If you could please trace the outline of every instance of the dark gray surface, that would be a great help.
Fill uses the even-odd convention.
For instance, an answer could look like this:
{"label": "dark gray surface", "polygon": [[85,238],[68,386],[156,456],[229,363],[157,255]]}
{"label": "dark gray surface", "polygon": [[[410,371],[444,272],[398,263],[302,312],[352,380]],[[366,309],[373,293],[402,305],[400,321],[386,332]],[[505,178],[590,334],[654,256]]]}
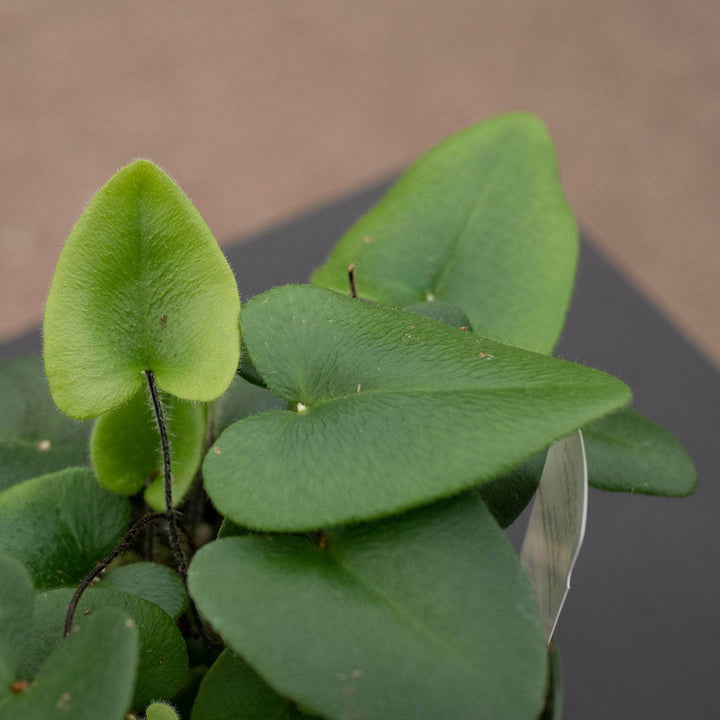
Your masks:
{"label": "dark gray surface", "polygon": [[[670,430],[682,441],[695,460],[699,473],[699,488],[693,498],[677,500],[591,491],[587,537],[573,576],[573,585],[557,630],[565,681],[565,719],[570,720],[651,720],[706,719],[720,717],[718,686],[720,663],[720,576],[716,557],[720,539],[720,446],[717,423],[720,400],[720,375],[592,246],[584,241],[576,291],[557,355],[614,373],[633,388],[637,408]],[[384,183],[264,233],[228,250],[244,300],[276,284],[306,281],[312,268],[320,264],[335,241],[382,193]],[[0,358],[39,350],[40,340],[37,331],[0,347]]]}

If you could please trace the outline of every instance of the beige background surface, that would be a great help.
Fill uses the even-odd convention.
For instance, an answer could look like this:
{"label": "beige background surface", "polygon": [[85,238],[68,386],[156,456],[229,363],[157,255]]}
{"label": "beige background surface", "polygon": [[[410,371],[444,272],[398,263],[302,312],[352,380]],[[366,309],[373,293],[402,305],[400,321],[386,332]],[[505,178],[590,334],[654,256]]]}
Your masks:
{"label": "beige background surface", "polygon": [[184,186],[220,240],[234,239],[397,170],[443,136],[487,115],[518,109],[534,111],[546,121],[556,142],[565,188],[580,222],[607,252],[716,363],[720,363],[720,323],[718,319],[720,143],[720,4],[715,0],[587,3],[575,0],[482,2],[476,0],[335,2],[320,0],[178,2],[133,0],[116,3],[85,0],[0,0],[0,339],[38,322],[57,253],[88,199],[117,168],[141,155],[161,164]]}

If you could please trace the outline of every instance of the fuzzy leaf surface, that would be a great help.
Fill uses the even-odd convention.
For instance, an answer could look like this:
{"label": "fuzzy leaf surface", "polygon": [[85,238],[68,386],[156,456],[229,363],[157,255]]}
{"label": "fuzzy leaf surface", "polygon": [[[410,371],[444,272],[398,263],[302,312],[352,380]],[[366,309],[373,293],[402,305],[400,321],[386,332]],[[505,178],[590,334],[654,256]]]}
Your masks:
{"label": "fuzzy leaf surface", "polygon": [[164,703],[153,703],[146,708],[146,720],[179,720],[179,718],[173,707]]}
{"label": "fuzzy leaf surface", "polygon": [[107,588],[149,601],[161,607],[175,622],[187,607],[188,601],[184,583],[178,574],[171,568],[158,563],[146,562],[138,562],[113,569],[101,578],[99,588]]}
{"label": "fuzzy leaf surface", "polygon": [[74,421],[62,414],[55,405],[49,391],[41,357],[37,355],[15,358],[0,364],[0,471],[0,491],[25,480],[69,467],[89,465],[88,436],[91,424]]}
{"label": "fuzzy leaf surface", "polygon": [[218,658],[204,677],[192,710],[191,720],[314,720],[309,715],[299,712],[291,701],[279,695],[244,661],[226,648]]}
{"label": "fuzzy leaf surface", "polygon": [[[103,612],[107,608],[121,610],[133,619],[139,634],[139,660],[137,680],[134,691],[133,708],[143,709],[154,700],[169,699],[179,690],[186,676],[188,667],[187,651],[183,639],[171,618],[154,603],[110,589],[89,588],[83,595],[78,605],[76,619]],[[67,608],[74,591],[69,588],[60,588],[36,595],[31,646],[25,666],[26,673],[30,676],[35,674],[48,655],[59,644]]]}
{"label": "fuzzy leaf surface", "polygon": [[118,171],[95,196],[71,232],[60,255],[47,300],[44,324],[44,348],[45,366],[53,398],[63,412],[79,419],[96,417],[115,408],[136,394],[145,382],[144,370],[152,370],[161,389],[185,400],[210,401],[220,396],[232,381],[239,359],[239,298],[233,273],[205,222],[178,186],[150,161],[139,160]]}
{"label": "fuzzy leaf surface", "polygon": [[11,685],[18,677],[18,671],[22,662],[30,636],[30,630],[32,618],[34,589],[31,577],[21,562],[5,554],[0,554],[0,704],[5,696],[9,694]]}
{"label": "fuzzy leaf surface", "polygon": [[546,681],[545,649],[532,589],[507,538],[477,496],[467,494],[382,522],[328,530],[324,549],[306,538],[286,536],[250,536],[221,539],[202,548],[191,562],[189,588],[200,609],[231,648],[242,655],[277,691],[327,718],[357,717],[378,720],[488,718],[536,719],[543,705]]}
{"label": "fuzzy leaf surface", "polygon": [[100,716],[105,720],[122,720],[130,707],[136,672],[138,649],[137,629],[127,615],[117,610],[106,610],[77,624],[77,630],[55,647],[29,689],[0,701],[0,720],[95,720]]}
{"label": "fuzzy leaf surface", "polygon": [[[97,419],[93,428],[90,445],[92,463],[98,480],[103,486],[116,493],[129,495],[141,491],[150,477],[154,478],[145,491],[145,499],[153,510],[165,511],[163,463],[159,434],[147,392],[143,389],[127,403]],[[162,400],[168,433],[171,455],[173,505],[177,505],[183,498],[189,488],[202,461],[206,429],[206,407],[202,404],[186,402],[165,394]]]}
{"label": "fuzzy leaf surface", "polygon": [[443,141],[418,160],[376,206],[347,231],[327,261],[313,276],[312,283],[348,294],[347,266],[354,262],[359,297],[383,304],[402,307],[433,299],[456,305],[468,316],[477,334],[546,354],[552,350],[562,328],[572,290],[578,254],[577,228],[559,181],[554,149],[544,124],[533,115],[509,114],[483,121]]}
{"label": "fuzzy leaf surface", "polygon": [[583,428],[583,437],[585,442],[588,466],[588,483],[598,489],[666,496],[687,496],[694,492],[697,480],[697,473],[691,458],[678,440],[666,430],[631,408],[626,408],[594,422]]}
{"label": "fuzzy leaf surface", "polygon": [[0,550],[21,560],[32,575],[36,589],[44,589],[67,585],[77,585],[93,567],[115,547],[126,532],[130,516],[129,504],[126,500],[100,487],[89,469],[73,468],[29,480],[0,493]]}
{"label": "fuzzy leaf surface", "polygon": [[328,290],[306,286],[284,286],[251,299],[244,311],[243,329],[249,353],[270,388],[278,397],[305,406],[305,412],[274,410],[247,417],[227,428],[209,451],[204,462],[205,487],[218,510],[242,526],[265,530],[298,531],[384,516],[443,497],[497,477],[583,424],[625,405],[631,397],[628,388],[615,378],[585,367],[490,341],[422,316],[359,302]]}

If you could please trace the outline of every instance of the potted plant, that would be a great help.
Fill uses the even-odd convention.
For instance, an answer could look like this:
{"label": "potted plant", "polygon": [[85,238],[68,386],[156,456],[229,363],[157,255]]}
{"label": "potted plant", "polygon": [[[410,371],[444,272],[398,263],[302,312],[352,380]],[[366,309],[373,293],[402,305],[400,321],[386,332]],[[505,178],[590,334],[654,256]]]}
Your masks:
{"label": "potted plant", "polygon": [[350,228],[309,284],[274,288],[240,305],[235,279],[206,224],[176,184],[155,165],[141,159],[122,169],[95,196],[66,241],[49,293],[44,322],[44,360],[28,356],[0,367],[0,718],[98,717],[213,718],[557,718],[562,713],[558,666],[542,601],[503,531],[533,499],[550,445],[583,428],[589,483],[602,489],[687,496],[696,486],[693,462],[670,434],[629,408],[630,389],[602,372],[552,357],[572,292],[578,250],[577,229],[559,183],[552,144],[540,120],[515,113],[487,120],[444,141],[421,158],[371,211]]}

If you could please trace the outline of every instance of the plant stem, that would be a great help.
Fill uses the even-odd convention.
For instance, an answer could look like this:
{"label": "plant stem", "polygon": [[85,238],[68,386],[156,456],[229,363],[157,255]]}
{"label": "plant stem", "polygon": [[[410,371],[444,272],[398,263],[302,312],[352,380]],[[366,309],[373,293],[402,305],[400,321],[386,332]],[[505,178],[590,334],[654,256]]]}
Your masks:
{"label": "plant stem", "polygon": [[67,637],[70,633],[75,612],[81,596],[94,579],[118,556],[130,547],[140,531],[158,521],[167,519],[166,514],[157,512],[143,517],[134,524],[126,534],[115,549],[96,565],[93,569],[82,581],[75,592],[68,607],[64,627],[63,637]]}
{"label": "plant stem", "polygon": [[150,369],[145,372],[160,436],[163,461],[165,500],[169,540],[177,568],[184,581],[186,581],[188,569],[186,557],[179,539],[179,533],[177,523],[177,517],[172,504],[172,482],[170,450],[167,431],[162,406],[156,384],[154,374]]}
{"label": "plant stem", "polygon": [[[164,483],[166,510],[165,516],[168,522],[168,535],[177,568],[187,589],[187,582],[188,566],[186,557],[179,538],[179,531],[177,523],[177,517],[172,504],[172,481],[170,451],[167,431],[161,402],[154,375],[150,369],[145,371],[160,436],[163,459]],[[217,644],[206,630],[203,622],[192,598],[189,596],[189,608],[197,630],[201,637],[211,644]]]}
{"label": "plant stem", "polygon": [[353,262],[348,266],[347,270],[350,289],[350,294],[353,299],[357,299],[358,297],[356,282],[355,277],[355,263]]}
{"label": "plant stem", "polygon": [[145,560],[148,562],[154,562],[154,530],[152,526],[147,528],[145,540]]}

